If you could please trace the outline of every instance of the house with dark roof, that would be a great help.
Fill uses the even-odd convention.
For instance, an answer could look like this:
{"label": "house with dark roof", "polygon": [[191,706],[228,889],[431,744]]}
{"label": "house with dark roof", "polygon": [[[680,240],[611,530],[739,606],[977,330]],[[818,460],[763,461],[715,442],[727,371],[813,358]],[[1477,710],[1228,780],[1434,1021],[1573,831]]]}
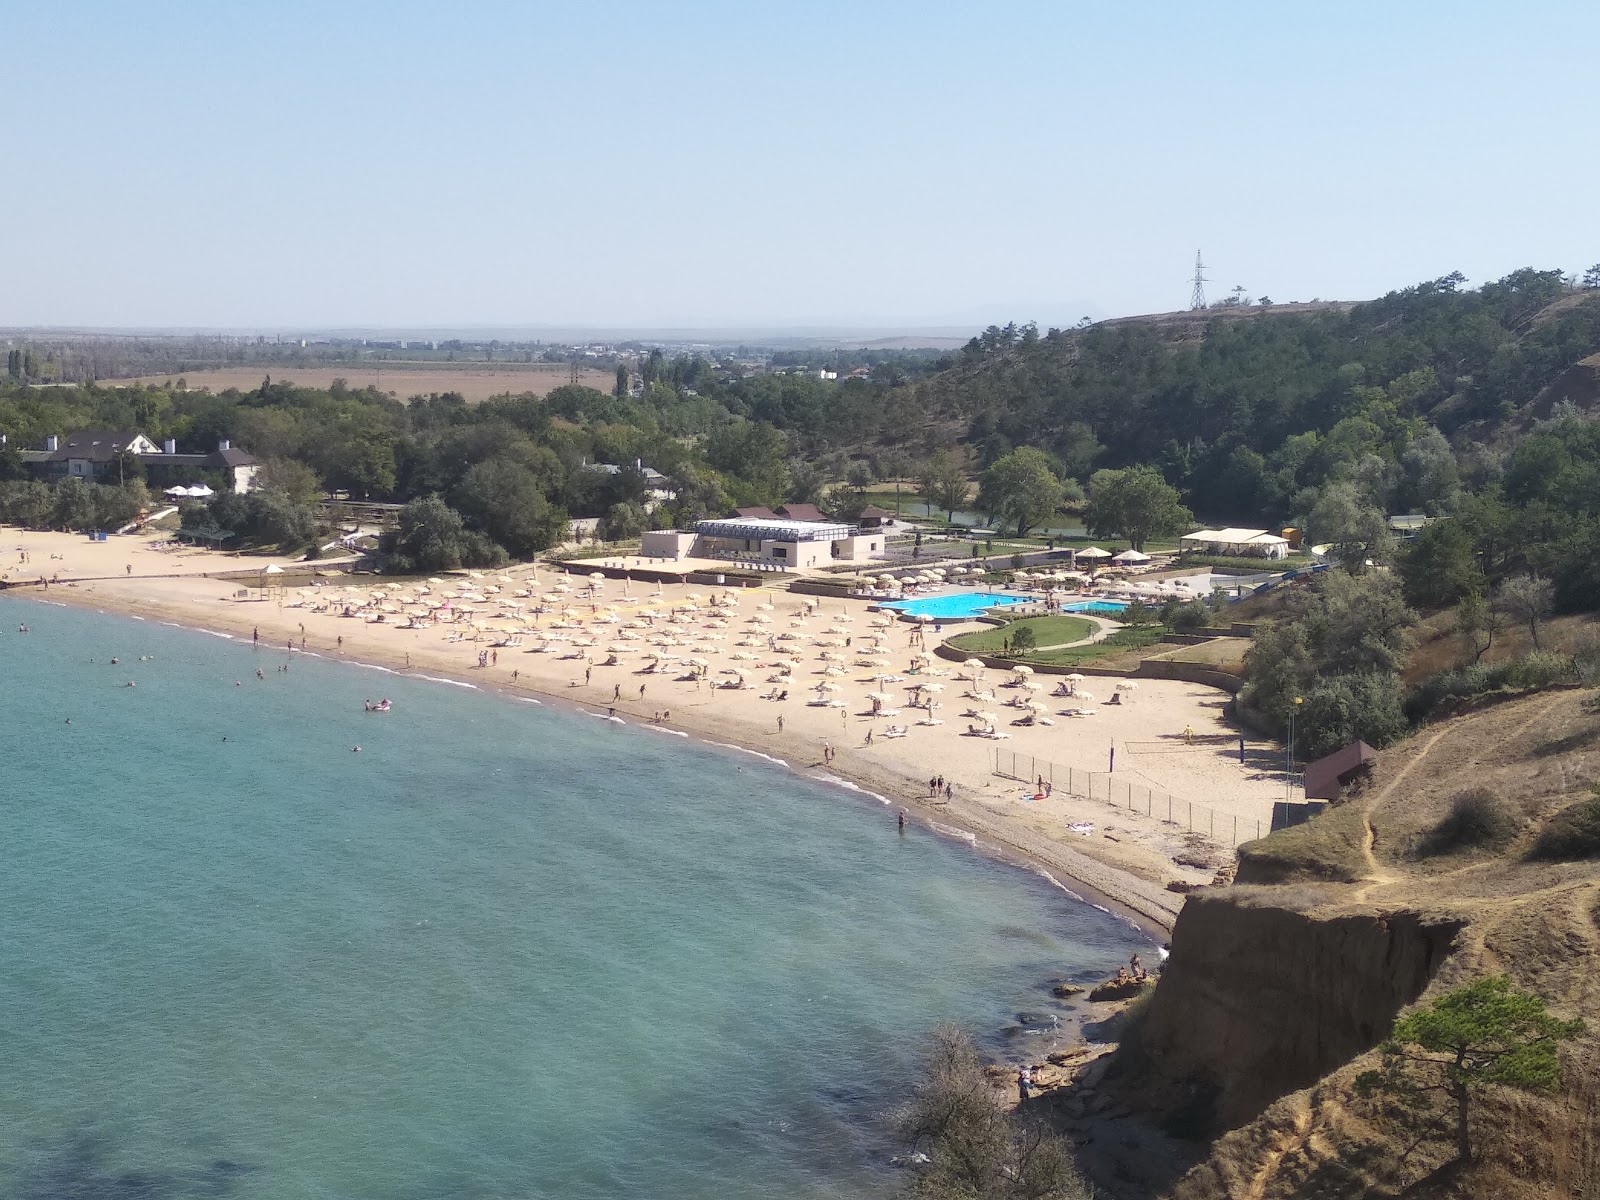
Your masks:
{"label": "house with dark roof", "polygon": [[21,451],[22,460],[35,477],[52,482],[74,477],[90,482],[115,484],[126,455],[137,461],[145,470],[148,483],[159,488],[172,484],[197,482],[203,473],[222,474],[235,493],[248,492],[260,467],[259,460],[223,439],[215,450],[207,453],[179,453],[172,438],[160,446],[138,431],[85,430],[63,436],[48,436],[42,448]]}
{"label": "house with dark roof", "polygon": [[830,520],[816,505],[807,503],[790,503],[778,507],[775,512],[781,517],[794,521],[817,522],[826,522]]}
{"label": "house with dark roof", "polygon": [[1304,792],[1307,799],[1339,800],[1344,788],[1359,779],[1377,756],[1377,751],[1365,742],[1357,740],[1334,752],[1307,765],[1304,772]]}

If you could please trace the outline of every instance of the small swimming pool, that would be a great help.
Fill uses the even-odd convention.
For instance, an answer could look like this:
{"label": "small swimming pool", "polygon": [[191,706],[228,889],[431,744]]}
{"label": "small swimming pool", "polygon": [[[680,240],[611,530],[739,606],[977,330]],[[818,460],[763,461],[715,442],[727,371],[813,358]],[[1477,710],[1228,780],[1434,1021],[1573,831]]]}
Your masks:
{"label": "small swimming pool", "polygon": [[1129,606],[1127,602],[1117,601],[1096,600],[1072,603],[1065,606],[1065,611],[1069,613],[1086,613],[1110,617],[1116,617],[1122,615]]}
{"label": "small swimming pool", "polygon": [[885,603],[878,606],[914,616],[928,615],[937,619],[954,620],[971,619],[988,609],[1029,602],[1027,597],[984,591],[966,591],[910,600]]}

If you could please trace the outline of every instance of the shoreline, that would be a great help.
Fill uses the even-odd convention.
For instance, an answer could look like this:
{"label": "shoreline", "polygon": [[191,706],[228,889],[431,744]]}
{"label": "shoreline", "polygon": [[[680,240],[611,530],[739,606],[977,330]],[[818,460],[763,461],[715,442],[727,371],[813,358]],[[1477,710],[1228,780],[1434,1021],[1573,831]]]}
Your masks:
{"label": "shoreline", "polygon": [[[1036,875],[1073,898],[1120,918],[1158,945],[1168,938],[1175,912],[1149,902],[1151,884],[1117,867],[1014,827],[1001,814],[978,813],[973,803],[936,801],[916,792],[916,780],[883,764],[825,762],[805,746],[802,735],[775,735],[760,748],[739,742],[736,731],[718,722],[693,719],[699,714],[675,709],[670,720],[657,723],[630,707],[618,706],[615,718],[593,710],[614,707],[517,681],[475,679],[461,667],[407,665],[403,658],[367,645],[358,655],[324,647],[303,649],[261,641],[261,651],[303,655],[362,669],[474,690],[515,702],[557,706],[571,712],[690,740],[708,748],[759,757],[796,775],[893,809],[896,805],[935,836],[962,842],[986,859]],[[198,615],[177,612],[157,599],[120,594],[112,587],[84,591],[79,583],[62,582],[45,589],[35,584],[14,584],[2,594],[34,603],[84,609],[134,620],[149,620],[201,634],[249,642],[254,629],[269,622],[226,612],[205,614],[220,628],[208,628]],[[115,585],[124,581],[109,578],[82,582]]]}
{"label": "shoreline", "polygon": [[[369,669],[497,693],[516,703],[566,704],[573,712],[616,716],[660,734],[689,736],[725,752],[766,756],[819,783],[905,809],[921,829],[966,842],[987,857],[1026,869],[1164,941],[1189,889],[1208,884],[1232,857],[1227,831],[1264,829],[1283,787],[1278,755],[1243,754],[1243,733],[1226,715],[1226,694],[1200,683],[1145,678],[1110,690],[1094,678],[1070,701],[1043,695],[1047,682],[1019,678],[999,667],[961,669],[915,627],[887,621],[860,598],[816,598],[773,586],[741,590],[683,583],[575,576],[538,563],[417,578],[316,573],[316,565],[258,555],[250,560],[175,544],[160,534],[121,535],[110,541],[5,526],[0,539],[18,558],[0,566],[6,594],[236,637],[282,652],[290,647]],[[263,588],[275,567],[288,583]],[[934,778],[950,784],[949,796],[930,791]]]}

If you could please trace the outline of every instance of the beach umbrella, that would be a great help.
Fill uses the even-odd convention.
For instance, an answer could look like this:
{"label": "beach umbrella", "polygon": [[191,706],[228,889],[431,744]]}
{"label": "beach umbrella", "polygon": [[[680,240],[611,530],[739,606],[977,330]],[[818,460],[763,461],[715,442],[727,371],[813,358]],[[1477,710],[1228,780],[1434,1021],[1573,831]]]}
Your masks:
{"label": "beach umbrella", "polygon": [[1014,674],[1026,676],[1033,674],[1032,668],[1025,665],[1019,665],[1012,668]]}
{"label": "beach umbrella", "polygon": [[1078,682],[1084,682],[1087,677],[1079,673],[1071,673],[1063,677],[1069,682],[1077,683]]}

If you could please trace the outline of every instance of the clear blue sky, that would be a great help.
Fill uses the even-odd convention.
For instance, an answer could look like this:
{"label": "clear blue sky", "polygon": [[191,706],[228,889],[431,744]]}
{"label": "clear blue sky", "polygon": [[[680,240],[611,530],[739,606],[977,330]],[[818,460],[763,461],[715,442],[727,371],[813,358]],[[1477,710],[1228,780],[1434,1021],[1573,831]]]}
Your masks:
{"label": "clear blue sky", "polygon": [[1600,259],[1600,90],[1594,75],[1600,4],[1329,0],[1323,3],[817,2],[325,3],[12,1],[4,7],[0,107],[0,324],[271,326],[351,325],[924,323],[1007,314],[1045,322],[1184,307],[1195,249],[1203,247],[1217,296],[1236,283],[1273,299],[1358,298],[1459,269],[1477,282],[1525,265],[1580,269]]}

